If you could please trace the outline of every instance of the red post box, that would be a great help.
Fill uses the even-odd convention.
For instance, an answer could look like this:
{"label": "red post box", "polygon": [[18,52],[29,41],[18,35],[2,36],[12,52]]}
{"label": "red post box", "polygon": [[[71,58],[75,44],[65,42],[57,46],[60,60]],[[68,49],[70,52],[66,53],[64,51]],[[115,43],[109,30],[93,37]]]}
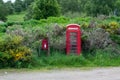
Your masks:
{"label": "red post box", "polygon": [[70,53],[74,53],[78,55],[80,55],[81,51],[81,33],[80,26],[76,24],[71,24],[67,26],[66,35],[66,52],[68,56]]}
{"label": "red post box", "polygon": [[48,40],[47,39],[43,39],[42,42],[42,50],[48,50]]}

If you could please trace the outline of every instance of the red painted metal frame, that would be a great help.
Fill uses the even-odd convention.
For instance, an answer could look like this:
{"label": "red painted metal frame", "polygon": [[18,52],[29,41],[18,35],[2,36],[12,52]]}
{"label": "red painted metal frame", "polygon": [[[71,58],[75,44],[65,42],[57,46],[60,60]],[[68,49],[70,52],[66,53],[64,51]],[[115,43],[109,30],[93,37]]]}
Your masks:
{"label": "red painted metal frame", "polygon": [[76,24],[71,24],[67,26],[66,35],[66,52],[68,56],[70,53],[70,33],[72,32],[77,33],[77,55],[80,55],[81,51],[81,33],[80,26]]}

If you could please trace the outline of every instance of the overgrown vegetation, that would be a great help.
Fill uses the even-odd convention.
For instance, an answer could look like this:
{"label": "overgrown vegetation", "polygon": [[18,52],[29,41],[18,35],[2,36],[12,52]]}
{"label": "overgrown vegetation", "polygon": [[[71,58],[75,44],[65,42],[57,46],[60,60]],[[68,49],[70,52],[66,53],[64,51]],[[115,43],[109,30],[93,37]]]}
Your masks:
{"label": "overgrown vegetation", "polygon": [[72,55],[67,56],[63,54],[60,54],[60,52],[53,52],[51,56],[38,58],[35,57],[34,59],[37,59],[37,61],[35,60],[37,62],[32,62],[36,65],[35,66],[39,68],[38,66],[45,67],[49,67],[47,68],[52,67],[50,68],[55,67],[60,67],[58,68],[63,67],[101,67],[105,66],[103,67],[112,66],[120,66],[119,64],[120,60],[119,61],[120,57],[118,56],[112,56],[112,54],[108,52],[105,52],[101,50],[97,50],[97,52],[93,53],[95,55],[90,54],[92,53],[87,53],[87,55],[85,55],[83,51],[82,55],[78,56]]}
{"label": "overgrown vegetation", "polygon": [[[110,0],[112,1],[106,0],[73,0],[38,0],[16,0],[13,4],[9,1],[5,3],[1,0],[0,1],[0,11],[4,12],[0,14],[0,27],[0,68],[34,68],[39,67],[37,68],[46,67],[91,67],[96,66],[94,67],[103,66],[120,66],[120,24],[119,9],[119,5],[120,1],[118,0]],[[72,23],[79,24],[81,27],[82,37],[82,52],[80,56],[72,55],[66,55],[66,50],[65,52],[66,44],[66,25],[67,25]],[[43,51],[41,48],[41,43],[43,38],[48,38],[49,36],[50,46],[50,55],[47,55],[47,51]],[[3,6],[5,6],[4,9],[3,8],[2,10]],[[26,11],[27,7],[29,9]],[[2,22],[2,21],[6,21],[7,22]],[[7,20],[6,18],[7,15]]]}
{"label": "overgrown vegetation", "polygon": [[[80,17],[72,19],[67,17],[62,16],[60,17],[50,17],[46,19],[37,20],[33,20],[18,22],[14,21],[12,22],[10,17],[9,16],[9,21],[0,25],[1,30],[0,35],[1,35],[0,42],[0,60],[1,68],[9,67],[20,68],[27,67],[25,68],[30,68],[39,67],[37,68],[46,67],[82,67],[87,66],[85,67],[100,66],[120,66],[119,64],[120,60],[120,54],[119,50],[120,50],[119,28],[120,23],[119,22],[120,18],[118,17],[108,17],[103,19],[102,17],[98,18],[89,17],[83,18],[85,17]],[[74,23],[82,25],[81,26],[81,30],[83,34],[82,37],[82,53],[80,56],[70,55],[67,56],[65,53],[65,35],[66,25],[70,23]],[[51,49],[50,54],[48,57],[46,51],[41,51],[41,40],[46,37],[47,33],[51,34],[50,35],[50,45]]]}
{"label": "overgrown vegetation", "polygon": [[23,45],[22,44],[23,38],[20,36],[12,36],[6,35],[5,37],[5,35],[1,37],[0,40],[0,67],[8,67],[6,66],[13,67],[24,67],[29,65],[25,65],[31,61],[31,55],[32,57],[31,50],[31,49]]}

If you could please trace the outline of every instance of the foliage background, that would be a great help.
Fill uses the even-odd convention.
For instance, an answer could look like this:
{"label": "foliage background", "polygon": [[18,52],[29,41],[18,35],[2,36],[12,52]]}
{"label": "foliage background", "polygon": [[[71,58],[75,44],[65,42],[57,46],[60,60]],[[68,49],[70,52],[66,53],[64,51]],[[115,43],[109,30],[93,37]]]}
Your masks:
{"label": "foliage background", "polygon": [[[16,0],[13,4],[9,1],[5,3],[1,0],[0,1],[0,11],[2,11],[2,13],[0,13],[0,21],[4,21],[5,22],[0,22],[0,68],[30,68],[39,67],[37,68],[46,67],[82,67],[87,66],[85,67],[102,66],[120,66],[120,32],[120,24],[119,9],[119,5],[120,1],[118,0],[110,0],[112,1],[106,0],[72,0],[22,0]],[[74,55],[70,55],[66,56],[65,49],[65,42],[66,38],[65,37],[66,25],[70,24],[73,23],[78,24],[81,26],[82,36],[82,54],[79,56]],[[50,41],[50,56],[46,55],[46,51],[41,50],[41,41],[42,39],[47,37],[47,33],[49,33]]]}

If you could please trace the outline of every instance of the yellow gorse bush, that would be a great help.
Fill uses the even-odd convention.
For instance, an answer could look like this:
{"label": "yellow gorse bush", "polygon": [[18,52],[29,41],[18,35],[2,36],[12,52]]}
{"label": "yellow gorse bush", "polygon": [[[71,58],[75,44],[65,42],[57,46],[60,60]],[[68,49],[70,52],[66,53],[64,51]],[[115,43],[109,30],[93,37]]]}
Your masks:
{"label": "yellow gorse bush", "polygon": [[19,44],[23,41],[23,37],[19,36],[15,36],[12,38],[12,42],[15,44]]}
{"label": "yellow gorse bush", "polygon": [[118,23],[114,21],[112,22],[111,23],[110,21],[109,26],[106,30],[111,33],[115,33],[119,26],[119,23]]}
{"label": "yellow gorse bush", "polygon": [[110,26],[118,26],[118,23],[114,21],[110,23]]}
{"label": "yellow gorse bush", "polygon": [[12,56],[14,59],[14,61],[18,61],[21,60],[26,61],[30,60],[31,56],[31,50],[28,48],[24,46],[20,47],[16,48],[18,49],[12,49],[14,50],[10,49],[9,52]]}
{"label": "yellow gorse bush", "polygon": [[30,62],[32,57],[32,53],[31,49],[26,46],[23,44],[24,38],[21,36],[14,36],[16,35],[12,36],[8,35],[6,37],[2,38],[0,38],[0,43],[1,41],[0,47],[1,57],[0,57],[3,63],[7,61],[8,62],[10,62],[15,63],[19,61],[26,62]]}
{"label": "yellow gorse bush", "polygon": [[89,26],[89,24],[88,23],[84,23],[80,26],[83,28],[88,28]]}
{"label": "yellow gorse bush", "polygon": [[116,22],[113,22],[109,23],[110,28],[115,30],[118,29],[119,25],[120,24]]}
{"label": "yellow gorse bush", "polygon": [[100,27],[104,29],[108,32],[112,34],[116,32],[119,28],[119,23],[114,21],[110,22],[106,24],[101,24]]}

